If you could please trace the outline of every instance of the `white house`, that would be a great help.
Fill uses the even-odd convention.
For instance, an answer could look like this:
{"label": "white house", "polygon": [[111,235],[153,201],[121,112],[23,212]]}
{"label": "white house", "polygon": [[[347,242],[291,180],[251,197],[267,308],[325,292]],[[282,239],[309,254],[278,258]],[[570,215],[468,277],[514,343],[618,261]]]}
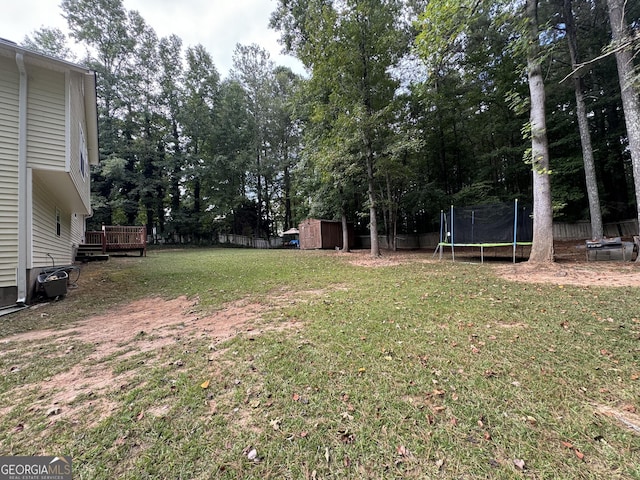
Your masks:
{"label": "white house", "polygon": [[98,141],[95,73],[84,67],[24,49],[11,42],[0,39],[0,307],[27,304],[34,291],[37,276],[43,268],[73,264],[76,247],[82,243],[85,230],[85,219],[91,215],[89,165],[98,164]]}

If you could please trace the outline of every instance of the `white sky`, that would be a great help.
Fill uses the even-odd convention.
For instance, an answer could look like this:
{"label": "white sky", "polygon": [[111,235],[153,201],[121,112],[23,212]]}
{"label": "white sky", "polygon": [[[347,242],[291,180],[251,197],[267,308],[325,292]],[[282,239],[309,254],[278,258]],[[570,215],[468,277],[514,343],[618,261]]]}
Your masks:
{"label": "white sky", "polygon": [[[218,71],[225,78],[232,66],[232,54],[237,43],[245,45],[256,43],[270,52],[272,61],[279,65],[284,65],[301,74],[305,71],[295,58],[280,54],[281,48],[277,41],[280,33],[268,28],[269,17],[276,6],[275,0],[123,0],[124,9],[137,10],[159,37],[175,34],[183,40],[183,49],[201,43],[211,55]],[[0,37],[21,43],[25,36],[42,27],[56,27],[67,33],[67,26],[59,5],[61,0],[4,0],[0,17]]]}

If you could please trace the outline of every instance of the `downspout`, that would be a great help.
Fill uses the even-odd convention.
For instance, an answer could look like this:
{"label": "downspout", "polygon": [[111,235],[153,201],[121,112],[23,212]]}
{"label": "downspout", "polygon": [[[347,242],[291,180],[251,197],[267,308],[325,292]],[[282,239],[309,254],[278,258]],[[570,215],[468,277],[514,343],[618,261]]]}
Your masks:
{"label": "downspout", "polygon": [[19,305],[26,305],[28,291],[27,286],[28,235],[27,228],[28,213],[27,202],[27,76],[22,53],[16,53],[16,63],[20,74],[19,95],[19,117],[18,146],[18,259],[16,279],[17,279],[17,299],[16,303]]}

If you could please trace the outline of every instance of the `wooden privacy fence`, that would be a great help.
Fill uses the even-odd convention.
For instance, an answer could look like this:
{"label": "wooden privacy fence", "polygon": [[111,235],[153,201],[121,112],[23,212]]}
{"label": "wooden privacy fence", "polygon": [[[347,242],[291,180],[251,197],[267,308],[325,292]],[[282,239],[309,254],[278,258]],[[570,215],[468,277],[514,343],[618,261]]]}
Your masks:
{"label": "wooden privacy fence", "polygon": [[[584,221],[585,222],[565,223],[554,222],[553,227],[553,231],[554,239],[559,240],[581,240],[592,239],[590,222]],[[609,238],[618,237],[632,237],[638,233],[638,223],[636,219],[633,219],[603,224],[604,236]]]}
{"label": "wooden privacy fence", "polygon": [[230,234],[218,234],[218,242],[224,244],[229,244],[253,248],[262,249],[278,248],[282,246],[283,242],[282,238],[276,237],[272,237],[268,239],[250,237],[246,236]]}
{"label": "wooden privacy fence", "polygon": [[133,251],[138,250],[141,256],[146,255],[147,235],[145,226],[110,226],[102,225],[102,231],[89,231],[85,233],[85,245],[101,245],[103,254],[110,252]]}

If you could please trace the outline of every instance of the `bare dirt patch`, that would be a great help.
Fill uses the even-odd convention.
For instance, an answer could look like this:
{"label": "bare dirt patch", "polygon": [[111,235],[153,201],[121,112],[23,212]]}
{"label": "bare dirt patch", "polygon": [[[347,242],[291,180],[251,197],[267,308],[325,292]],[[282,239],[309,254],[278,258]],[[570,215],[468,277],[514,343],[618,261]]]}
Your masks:
{"label": "bare dirt patch", "polygon": [[[526,261],[512,262],[512,252],[510,248],[502,249],[485,249],[484,267],[494,270],[497,275],[508,280],[529,283],[547,283],[583,286],[640,287],[640,264],[635,262],[603,261],[587,262],[584,242],[576,241],[574,242],[557,242],[554,246],[556,262],[549,265],[530,265]],[[451,262],[450,252],[446,252],[441,261],[433,251],[422,250],[406,251],[383,251],[381,256],[376,258],[371,256],[368,250],[356,250],[349,253],[336,253],[336,255],[344,255],[351,264],[367,268],[385,267],[418,262],[428,263],[437,262]],[[461,248],[456,253],[456,261],[480,263],[479,248]],[[528,252],[518,252],[519,259],[526,258]]]}
{"label": "bare dirt patch", "polygon": [[[3,349],[0,356],[6,356],[21,346],[26,341],[58,344],[61,357],[73,348],[72,343],[79,342],[93,344],[94,351],[80,362],[67,370],[37,383],[40,394],[32,408],[52,417],[52,422],[65,418],[73,422],[91,410],[91,424],[109,415],[114,405],[105,399],[104,394],[110,390],[126,388],[132,374],[128,371],[116,373],[108,360],[113,359],[123,360],[147,352],[142,363],[149,364],[157,360],[158,353],[166,346],[185,341],[186,337],[207,338],[214,344],[243,332],[249,335],[258,335],[266,330],[290,328],[292,323],[266,323],[260,320],[265,313],[283,303],[291,301],[290,294],[274,298],[268,305],[242,300],[229,303],[212,315],[201,316],[197,311],[198,300],[181,297],[168,301],[158,298],[146,298],[115,309],[107,314],[90,318],[63,330],[41,330],[22,333],[2,339]],[[12,395],[19,395],[35,386],[28,384],[13,390]],[[83,401],[75,401],[83,396]]]}

